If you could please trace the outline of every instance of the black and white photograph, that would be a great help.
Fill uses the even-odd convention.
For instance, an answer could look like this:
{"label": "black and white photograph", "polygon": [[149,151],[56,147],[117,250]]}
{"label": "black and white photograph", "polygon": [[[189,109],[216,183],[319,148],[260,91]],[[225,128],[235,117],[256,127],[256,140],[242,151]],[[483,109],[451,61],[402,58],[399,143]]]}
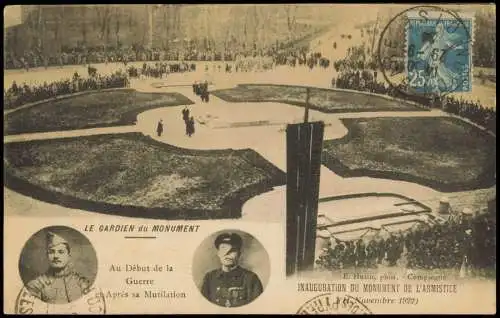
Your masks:
{"label": "black and white photograph", "polygon": [[67,304],[78,300],[87,293],[92,286],[97,275],[98,266],[96,253],[92,245],[84,235],[76,230],[65,226],[52,226],[41,230],[33,235],[26,243],[21,253],[19,261],[19,273],[26,289],[35,297],[48,304]]}
{"label": "black and white photograph", "polygon": [[258,240],[248,233],[236,230],[224,230],[212,234],[201,243],[194,255],[192,271],[194,280],[203,297],[214,304],[223,307],[240,307],[253,302],[263,293],[269,279],[271,264],[266,250]]}
{"label": "black and white photograph", "polygon": [[[316,306],[320,303],[351,302],[350,312],[397,313],[484,313],[493,307],[496,284],[496,6],[492,4],[372,4],[368,3],[196,4],[66,4],[5,5],[4,13],[4,222],[13,242],[25,223],[70,224],[110,253],[123,243],[130,248],[105,268],[172,268],[170,276],[113,271],[104,283],[125,273],[132,283],[111,292],[111,312],[141,310],[199,313],[191,301],[200,295],[200,311],[219,313],[230,307],[236,313],[265,313],[265,309],[256,305],[286,294],[270,313],[335,313]],[[26,269],[32,262],[22,262],[23,284],[50,301],[70,302],[77,294],[40,290],[37,278],[49,268]],[[52,250],[55,264],[47,256],[48,233],[44,233],[43,257],[36,261],[46,266],[82,259],[69,241],[69,249]],[[131,298],[134,294],[184,295],[166,303]],[[235,266],[246,287],[222,287]],[[345,298],[313,298],[330,289],[334,283]],[[163,283],[176,281],[189,276],[181,291]],[[211,234],[221,228],[234,229],[218,241]],[[206,236],[203,250],[188,249],[178,242],[195,245]],[[5,253],[15,265],[19,252],[12,245]],[[91,281],[94,274],[78,267],[77,274]],[[269,276],[280,281],[265,290]],[[54,232],[53,241],[72,240]],[[136,264],[121,260],[130,256],[141,261]],[[187,271],[195,253],[192,276]],[[372,278],[381,284],[363,286]],[[459,289],[441,289],[445,283]],[[392,288],[386,295],[379,288]]]}

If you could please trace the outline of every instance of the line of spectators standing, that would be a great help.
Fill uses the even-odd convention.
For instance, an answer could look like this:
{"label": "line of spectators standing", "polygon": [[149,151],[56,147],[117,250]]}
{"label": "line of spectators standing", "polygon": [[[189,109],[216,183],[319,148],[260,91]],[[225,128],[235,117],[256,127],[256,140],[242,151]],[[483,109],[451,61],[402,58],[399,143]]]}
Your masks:
{"label": "line of spectators standing", "polygon": [[479,102],[474,102],[468,101],[461,99],[456,98],[452,96],[446,96],[442,102],[442,107],[444,111],[466,118],[496,134],[496,110],[493,108],[489,108],[482,106]]}
{"label": "line of spectators standing", "polygon": [[209,99],[208,82],[206,81],[202,82],[194,82],[192,86],[193,88],[193,93],[200,97],[202,102],[209,102]]}
{"label": "line of spectators standing", "polygon": [[371,240],[367,243],[362,239],[355,241],[342,241],[335,239],[336,243],[334,247],[330,247],[320,256],[316,262],[321,268],[332,270],[342,269],[354,267],[368,268],[375,268],[385,260],[390,266],[394,266],[403,252],[403,242],[400,236],[391,235],[388,239],[379,238],[378,240]]}
{"label": "line of spectators standing", "polygon": [[29,85],[25,83],[19,85],[14,81],[9,89],[4,89],[4,109],[12,109],[25,104],[57,97],[57,96],[70,94],[78,92],[102,89],[129,87],[129,82],[127,76],[119,71],[109,75],[96,74],[92,77],[82,78],[76,71],[72,79],[66,79],[53,82],[49,84],[46,82],[40,85]]}
{"label": "line of spectators standing", "polygon": [[[209,51],[199,51],[193,48],[182,53],[156,49],[135,49],[131,48],[125,49],[106,49],[102,48],[82,49],[74,49],[70,51],[64,51],[56,56],[45,56],[41,53],[34,50],[26,52],[23,56],[15,56],[9,53],[6,53],[4,64],[5,69],[18,69],[25,68],[28,72],[30,68],[56,66],[62,67],[65,65],[83,65],[103,63],[113,63],[117,62],[122,63],[126,66],[128,62],[149,61],[221,61],[236,62],[241,59],[246,60],[251,60],[252,58],[269,59],[272,61],[263,63],[262,69],[268,69],[275,65],[288,65],[294,67],[298,65],[305,65],[311,68],[318,66],[328,68],[330,61],[317,52],[307,54],[308,48],[304,46],[300,48],[290,48],[286,49],[274,47],[262,50],[250,52],[236,52],[230,50],[224,53]],[[244,71],[250,68],[244,65],[240,65],[235,71]]]}
{"label": "line of spectators standing", "polygon": [[257,43],[240,47],[226,47],[222,49],[220,43],[206,43],[201,45],[193,41],[185,42],[177,48],[166,49],[160,48],[149,48],[141,45],[121,46],[102,46],[90,47],[80,43],[77,47],[63,47],[60,53],[46,55],[39,47],[26,51],[21,55],[17,55],[12,51],[6,51],[4,61],[4,69],[32,68],[46,66],[82,65],[115,62],[123,62],[126,66],[127,62],[160,61],[235,61],[237,57],[242,55],[246,57],[260,55],[273,56],[275,51],[290,52],[302,42],[308,42],[307,38],[314,36],[319,30],[313,31],[309,30],[303,31],[297,30],[295,40],[283,42],[277,40],[275,44],[261,49],[257,49]]}
{"label": "line of spectators standing", "polygon": [[55,66],[74,65],[81,65],[105,63],[115,63],[117,62],[126,64],[130,62],[151,61],[235,61],[237,54],[230,51],[223,54],[209,51],[201,52],[203,51],[189,50],[184,53],[167,51],[158,49],[135,49],[131,48],[125,49],[106,49],[102,48],[78,49],[68,50],[56,55],[48,56],[34,50],[25,52],[24,56],[16,56],[6,52],[4,63],[4,69],[24,69],[29,70],[30,68]]}
{"label": "line of spectators standing", "polygon": [[370,92],[378,94],[383,94],[397,98],[417,103],[426,107],[433,108],[439,108],[446,112],[454,114],[467,119],[479,125],[496,134],[496,111],[495,109],[482,106],[479,101],[473,102],[461,99],[451,96],[445,96],[444,98],[433,96],[427,96],[412,94],[405,94],[408,90],[407,83],[404,81],[400,84],[394,87],[388,85],[383,82],[377,81],[378,72],[366,70],[348,70],[340,73],[337,78],[332,78],[332,87]]}
{"label": "line of spectators standing", "polygon": [[373,239],[366,242],[362,239],[355,241],[342,241],[335,239],[335,245],[325,249],[316,262],[321,269],[335,270],[355,267],[362,268],[374,268],[383,263],[389,266],[393,266],[406,260],[406,268],[425,269],[461,269],[465,260],[469,268],[478,271],[490,270],[496,267],[496,217],[489,213],[455,221],[449,221],[431,226],[425,225],[404,233],[400,232],[396,235],[392,234],[386,239],[381,238]]}
{"label": "line of spectators standing", "polygon": [[196,71],[196,64],[180,63],[169,63],[157,62],[153,64],[149,63],[143,63],[142,68],[138,68],[134,66],[127,67],[127,72],[130,78],[137,78],[143,75],[148,77],[159,78],[166,76],[170,73],[181,73],[185,72]]}
{"label": "line of spectators standing", "polygon": [[[368,60],[363,46],[354,47],[348,48],[347,56],[343,59],[338,60],[333,63],[333,67],[339,74],[337,78],[333,78],[330,86],[344,89],[348,89],[372,92],[378,94],[384,94],[405,100],[414,102],[429,108],[439,108],[446,112],[465,118],[479,125],[496,134],[496,109],[485,107],[478,102],[473,102],[457,98],[449,95],[444,97],[433,95],[426,96],[414,94],[405,94],[410,90],[406,80],[399,84],[394,86],[387,85],[385,82],[378,82],[378,73],[376,69],[376,63],[372,60]],[[404,71],[404,61],[395,58],[385,62],[385,68],[394,74],[398,74]]]}
{"label": "line of spectators standing", "polygon": [[302,66],[306,66],[310,69],[313,69],[315,67],[320,67],[326,69],[330,67],[330,60],[325,57],[324,58],[320,52],[313,52],[307,53],[307,50],[301,49],[303,50],[291,51],[277,51],[272,55],[275,65],[287,65],[293,67]]}

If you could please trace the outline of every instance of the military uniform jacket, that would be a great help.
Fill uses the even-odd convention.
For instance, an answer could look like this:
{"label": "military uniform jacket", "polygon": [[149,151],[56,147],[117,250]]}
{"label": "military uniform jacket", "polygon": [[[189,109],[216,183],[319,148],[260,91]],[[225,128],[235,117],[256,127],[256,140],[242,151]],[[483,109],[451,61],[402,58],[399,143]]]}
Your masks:
{"label": "military uniform jacket", "polygon": [[211,302],[218,305],[228,307],[238,307],[250,303],[262,293],[263,289],[262,283],[256,274],[239,266],[229,272],[225,272],[221,269],[214,270],[206,274],[203,281],[202,290],[202,294]]}
{"label": "military uniform jacket", "polygon": [[45,274],[39,276],[27,284],[26,288],[36,297],[47,303],[54,304],[61,304],[73,302],[85,294],[87,289],[90,287],[90,283],[87,279],[68,267],[61,272],[55,273],[49,271]]}

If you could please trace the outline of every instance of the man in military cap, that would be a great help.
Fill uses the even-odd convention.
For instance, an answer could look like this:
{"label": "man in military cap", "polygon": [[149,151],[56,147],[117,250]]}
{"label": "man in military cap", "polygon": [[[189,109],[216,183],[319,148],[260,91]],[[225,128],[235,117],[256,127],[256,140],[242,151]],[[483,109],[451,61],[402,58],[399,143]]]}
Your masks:
{"label": "man in military cap", "polygon": [[231,307],[237,307],[248,304],[257,298],[263,291],[263,286],[258,276],[253,272],[239,266],[239,260],[241,255],[242,239],[239,235],[232,233],[223,233],[216,238],[215,243],[215,247],[221,263],[221,268],[209,272],[205,275],[201,291],[204,296],[211,302],[220,306]]}
{"label": "man in military cap", "polygon": [[26,288],[36,297],[47,303],[54,304],[61,304],[70,303],[80,298],[90,286],[89,280],[74,271],[70,263],[71,257],[71,251],[70,244],[61,236],[52,232],[47,232],[47,253],[49,264],[49,270],[44,274],[39,276],[27,284]]}

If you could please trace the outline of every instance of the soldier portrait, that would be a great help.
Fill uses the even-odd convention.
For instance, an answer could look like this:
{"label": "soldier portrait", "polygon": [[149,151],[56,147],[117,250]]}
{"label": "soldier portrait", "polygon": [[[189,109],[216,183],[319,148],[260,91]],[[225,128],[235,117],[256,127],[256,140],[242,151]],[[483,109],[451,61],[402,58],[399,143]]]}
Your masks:
{"label": "soldier portrait", "polygon": [[[237,231],[224,231],[216,234],[207,239],[197,251],[205,250],[205,255],[196,257],[193,268],[202,270],[197,272],[198,276],[198,283],[201,293],[207,300],[216,305],[223,307],[239,307],[251,303],[262,294],[269,275],[269,263],[267,253],[262,246],[257,240],[248,234]],[[213,255],[211,258],[208,253]]]}
{"label": "soldier portrait", "polygon": [[97,261],[95,252],[89,241],[80,233],[73,229],[61,226],[47,228],[35,233],[26,244],[22,251],[19,266],[20,274],[26,288],[33,296],[48,304],[67,304],[75,301],[85,295],[94,282],[97,270]]}

